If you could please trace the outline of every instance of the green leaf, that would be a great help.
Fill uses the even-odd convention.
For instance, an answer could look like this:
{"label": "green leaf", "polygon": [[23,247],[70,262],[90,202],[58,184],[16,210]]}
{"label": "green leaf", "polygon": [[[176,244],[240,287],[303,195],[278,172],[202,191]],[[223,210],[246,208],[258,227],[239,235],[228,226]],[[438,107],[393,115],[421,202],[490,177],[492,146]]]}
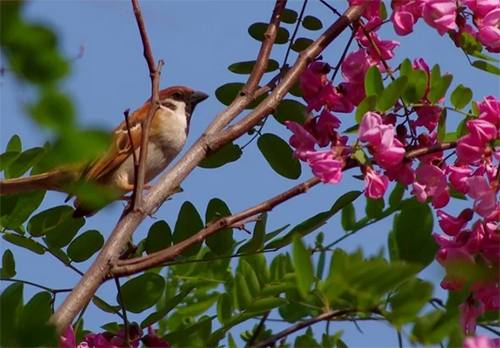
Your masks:
{"label": "green leaf", "polygon": [[313,264],[312,266],[311,255],[309,251],[308,251],[299,236],[295,236],[293,239],[292,248],[292,253],[294,266],[296,271],[297,287],[303,298],[308,295],[311,286],[314,281]]}
{"label": "green leaf", "polygon": [[279,104],[276,110],[273,115],[277,121],[283,124],[286,121],[294,121],[300,124],[304,124],[306,117],[306,106],[298,101],[290,99],[283,99]]}
{"label": "green leaf", "polygon": [[[121,293],[123,302],[122,304],[126,310],[135,313],[139,313],[155,305],[159,300],[162,295],[165,285],[165,281],[162,276],[154,273],[145,273],[130,280],[121,286]],[[118,295],[116,300],[120,303]]]}
{"label": "green leaf", "polygon": [[342,226],[345,231],[348,231],[352,229],[356,221],[355,211],[354,206],[352,203],[348,203],[342,210],[341,218],[341,222]]}
{"label": "green leaf", "polygon": [[[233,248],[234,241],[233,236],[233,232],[232,228],[225,228],[210,236],[206,240],[207,245],[215,254],[219,255],[223,255],[231,253]],[[230,216],[231,212],[225,202],[218,198],[214,198],[209,201],[206,212],[205,217],[205,223],[207,226],[212,222],[226,216]]]}
{"label": "green leaf", "polygon": [[49,292],[40,292],[31,298],[29,302],[24,307],[22,311],[19,323],[19,337],[21,342],[21,346],[40,346],[53,347],[58,345],[58,338],[55,327],[49,324],[48,321],[52,313],[51,306],[53,298]]}
{"label": "green leaf", "polygon": [[440,343],[444,339],[450,335],[459,324],[458,311],[448,311],[444,312],[439,310],[435,310],[417,319],[412,332],[413,339],[425,345],[435,345]]}
{"label": "green leaf", "polygon": [[250,312],[262,312],[271,310],[282,305],[287,302],[282,299],[278,297],[269,297],[265,298],[260,298],[254,301],[248,306],[247,311]]}
{"label": "green leaf", "polygon": [[411,199],[404,202],[401,208],[401,212],[394,217],[393,229],[390,234],[389,238],[393,238],[396,253],[392,259],[397,259],[420,265],[424,268],[433,261],[437,250],[437,246],[432,236],[433,226],[433,217],[432,212],[428,205],[419,203],[416,199]]}
{"label": "green leaf", "polygon": [[366,201],[365,210],[367,217],[373,219],[378,217],[382,214],[384,207],[384,201],[381,197],[381,199],[373,199],[367,198]]}
{"label": "green leaf", "polygon": [[441,76],[440,69],[439,65],[434,65],[431,71],[430,84],[430,89],[427,97],[431,103],[435,103],[445,96],[448,89],[453,79],[453,76],[448,74]]}
{"label": "green leaf", "polygon": [[258,250],[262,249],[264,245],[265,235],[265,231],[267,220],[267,213],[262,213],[255,224],[252,237],[250,240],[238,249],[238,253],[251,253]]}
{"label": "green leaf", "polygon": [[279,137],[273,134],[267,133],[259,136],[257,143],[259,149],[267,161],[274,171],[283,176],[290,179],[297,179],[301,173],[301,166],[299,160],[294,157],[293,152],[289,145]]}
{"label": "green leaf", "polygon": [[[267,29],[268,25],[267,23],[254,23],[248,28],[248,32],[252,38],[253,38],[258,41],[263,41],[265,37],[265,33]],[[289,31],[283,28],[281,26],[278,30],[275,42],[277,44],[283,44],[287,43],[289,38]]]}
{"label": "green leaf", "polygon": [[40,255],[44,254],[45,250],[43,246],[39,243],[33,240],[20,235],[10,233],[2,235],[2,238],[7,241],[13,244],[18,246],[29,250],[35,253]]}
{"label": "green leaf", "polygon": [[34,236],[40,236],[45,234],[45,240],[48,246],[61,248],[69,244],[80,229],[85,224],[85,220],[83,217],[75,218],[72,216],[74,209],[69,206],[59,206],[57,207],[51,208],[36,215],[29,221],[28,226],[29,233]]}
{"label": "green leaf", "polygon": [[153,253],[171,246],[172,242],[172,232],[168,223],[162,220],[156,222],[150,227],[145,243],[145,249],[147,254],[151,254]]}
{"label": "green leaf", "polygon": [[185,299],[187,295],[189,295],[193,289],[192,287],[187,287],[181,291],[176,295],[172,297],[167,299],[164,303],[157,311],[150,314],[147,318],[143,320],[141,324],[141,328],[147,327],[165,318],[169,312]]}
{"label": "green leaf", "polygon": [[482,46],[480,42],[470,34],[466,32],[462,32],[460,35],[460,45],[464,50],[467,53],[472,55],[473,54],[477,52],[481,52],[483,47]]}
{"label": "green leaf", "polygon": [[303,18],[302,23],[303,27],[310,30],[320,30],[323,26],[321,21],[317,18],[313,16],[309,15]]}
{"label": "green leaf", "polygon": [[6,152],[16,152],[18,153],[22,151],[22,143],[20,137],[16,134],[12,136],[7,144],[5,151]]}
{"label": "green leaf", "polygon": [[391,82],[380,94],[377,99],[376,105],[376,109],[381,112],[384,112],[393,107],[404,91],[408,81],[408,79],[406,76],[402,76]]}
{"label": "green leaf", "polygon": [[232,299],[230,295],[226,293],[222,293],[219,297],[217,305],[217,317],[219,321],[223,324],[227,322],[232,316],[233,312],[233,304]]}
{"label": "green leaf", "polygon": [[358,106],[356,109],[355,114],[355,119],[359,124],[366,112],[370,111],[374,111],[375,109],[377,99],[376,96],[368,96],[363,99],[363,100]]}
{"label": "green leaf", "polygon": [[92,299],[93,304],[104,312],[111,313],[115,314],[120,312],[121,307],[117,305],[116,306],[112,306],[98,297],[94,296]]}
{"label": "green leaf", "polygon": [[302,335],[296,337],[294,344],[294,348],[322,348],[322,347],[314,338],[311,328],[308,328],[306,334]]}
{"label": "green leaf", "polygon": [[82,262],[88,259],[98,251],[99,251],[102,246],[104,242],[104,238],[100,232],[96,230],[88,230],[79,236],[71,242],[67,249],[67,253],[71,260],[75,262]]}
{"label": "green leaf", "polygon": [[418,279],[412,279],[407,282],[403,283],[389,299],[389,303],[391,307],[391,312],[387,315],[390,322],[399,328],[404,324],[414,321],[420,311],[428,302],[432,296],[433,287],[429,282],[425,282]]}
{"label": "green leaf", "polygon": [[308,38],[297,38],[291,47],[292,50],[299,53],[309,47],[314,41]]}
{"label": "green leaf", "polygon": [[427,85],[427,74],[425,71],[418,69],[412,69],[410,73],[406,75],[408,79],[408,82],[404,91],[403,96],[403,100],[408,103],[416,103],[420,101],[424,96],[426,91]]}
{"label": "green leaf", "polygon": [[249,291],[253,298],[257,297],[261,291],[261,287],[259,281],[255,272],[251,265],[244,259],[240,259],[240,262],[238,272],[241,273],[245,280],[248,287]]}
{"label": "green leaf", "polygon": [[3,254],[2,259],[2,267],[0,270],[0,276],[3,278],[11,278],[15,276],[16,275],[15,264],[15,260],[13,254],[10,249],[6,249]]}
{"label": "green leaf", "polygon": [[[250,74],[252,71],[255,65],[256,61],[244,61],[242,62],[234,63],[229,66],[228,69],[230,71],[237,74]],[[279,64],[276,60],[272,59],[269,59],[267,68],[266,68],[265,72],[271,72],[276,70],[279,69]]]}
{"label": "green leaf", "polygon": [[330,209],[319,213],[302,222],[291,229],[291,231],[282,237],[272,241],[265,246],[265,249],[269,249],[280,248],[291,243],[295,234],[302,237],[316,230],[320,227],[324,225],[326,221],[347,205],[359,197],[363,193],[360,191],[350,191],[339,197]]}
{"label": "green leaf", "polygon": [[[203,220],[194,206],[191,202],[185,201],[180,209],[176,223],[174,229],[173,237],[174,245],[190,237],[199,231],[204,228]],[[201,241],[196,243],[191,247],[183,252],[183,256],[191,256],[196,254],[201,247],[202,243]]]}
{"label": "green leaf", "polygon": [[237,160],[241,157],[242,153],[241,149],[239,146],[232,143],[227,143],[215,152],[210,154],[198,164],[200,167],[209,169],[213,168],[217,168],[229,163],[233,162]]}
{"label": "green leaf", "polygon": [[[0,321],[0,345],[3,347],[18,347],[20,346],[18,330],[18,326],[23,306],[23,284],[19,283],[14,283],[5,288],[0,296],[0,318],[5,318]],[[5,320],[6,317],[9,320]]]}
{"label": "green leaf", "polygon": [[204,313],[214,305],[219,297],[219,293],[213,293],[197,297],[195,302],[184,305],[178,306],[176,308],[176,313],[184,317],[195,317],[200,315]]}
{"label": "green leaf", "polygon": [[405,188],[402,184],[398,183],[394,186],[394,188],[389,197],[389,205],[390,207],[394,207],[398,205],[401,201],[404,195],[405,189]]}
{"label": "green leaf", "polygon": [[11,163],[13,163],[19,156],[19,152],[6,152],[2,154],[0,154],[0,171],[8,171],[8,169]]}
{"label": "green leaf", "polygon": [[41,125],[57,132],[58,133],[71,132],[75,125],[74,119],[75,113],[71,98],[67,95],[59,91],[52,88],[44,88],[40,97],[37,102],[29,106],[29,112],[35,121]]}
{"label": "green leaf", "polygon": [[473,95],[472,90],[466,87],[461,84],[459,84],[452,93],[451,96],[451,102],[454,107],[459,110],[464,108],[464,107],[468,105],[471,100]]}
{"label": "green leaf", "polygon": [[281,16],[281,21],[285,23],[292,24],[296,22],[298,17],[298,16],[297,12],[291,9],[287,8],[285,8],[282,13]]}
{"label": "green leaf", "polygon": [[366,73],[364,83],[366,96],[378,96],[384,89],[384,87],[381,74],[376,65],[370,67]]}
{"label": "green leaf", "polygon": [[32,167],[38,163],[44,155],[45,151],[44,149],[39,147],[35,147],[27,150],[23,152],[17,157],[15,161],[10,164],[6,171],[6,178],[16,178],[22,175],[28,171]]}
{"label": "green leaf", "polygon": [[236,297],[239,309],[242,310],[246,309],[252,302],[252,296],[250,290],[244,277],[241,273],[237,273],[234,282],[235,288],[234,290]]}

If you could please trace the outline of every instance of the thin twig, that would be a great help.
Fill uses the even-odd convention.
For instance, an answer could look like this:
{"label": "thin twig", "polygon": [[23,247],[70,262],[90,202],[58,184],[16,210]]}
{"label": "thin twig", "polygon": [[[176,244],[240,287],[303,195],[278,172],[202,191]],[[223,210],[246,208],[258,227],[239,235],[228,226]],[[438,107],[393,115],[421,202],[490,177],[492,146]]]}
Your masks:
{"label": "thin twig", "polygon": [[55,289],[44,286],[30,281],[13,278],[8,278],[0,277],[0,281],[14,282],[19,283],[30,285],[47,291],[53,294],[64,292],[71,292],[73,288],[61,289]]}
{"label": "thin twig", "polygon": [[270,311],[266,311],[259,322],[258,326],[257,327],[253,333],[247,344],[247,346],[252,346],[255,342],[263,328],[264,328],[265,322],[267,319],[270,313]]}
{"label": "thin twig", "polygon": [[125,337],[125,341],[126,347],[130,347],[129,325],[129,322],[127,317],[127,313],[123,302],[123,298],[121,290],[121,287],[120,283],[119,278],[114,278],[115,284],[117,290],[117,294],[120,306],[122,311],[124,327]]}
{"label": "thin twig", "polygon": [[295,332],[303,329],[325,320],[329,320],[335,317],[340,317],[350,313],[355,312],[354,310],[337,310],[333,311],[329,311],[308,320],[295,324],[273,336],[260,343],[251,347],[256,348],[262,348],[272,346],[279,340],[286,337],[291,334]]}

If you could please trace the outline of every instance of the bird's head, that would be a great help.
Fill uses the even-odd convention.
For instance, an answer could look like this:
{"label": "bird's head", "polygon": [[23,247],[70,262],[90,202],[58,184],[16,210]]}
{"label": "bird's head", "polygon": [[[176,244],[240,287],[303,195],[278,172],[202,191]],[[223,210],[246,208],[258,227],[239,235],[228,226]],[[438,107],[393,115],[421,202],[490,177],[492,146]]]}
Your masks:
{"label": "bird's head", "polygon": [[159,97],[161,106],[171,109],[173,111],[177,111],[180,109],[184,109],[188,120],[192,114],[197,104],[198,104],[208,98],[208,95],[200,91],[197,91],[185,86],[174,86],[163,89],[159,93]]}

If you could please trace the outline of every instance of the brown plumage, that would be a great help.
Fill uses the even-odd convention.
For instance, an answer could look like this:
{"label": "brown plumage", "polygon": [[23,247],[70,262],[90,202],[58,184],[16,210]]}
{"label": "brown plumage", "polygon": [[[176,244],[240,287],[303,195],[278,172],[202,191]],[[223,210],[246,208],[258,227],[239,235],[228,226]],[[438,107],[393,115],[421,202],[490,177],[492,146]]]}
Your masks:
{"label": "brown plumage", "polygon": [[[71,170],[59,169],[49,172],[26,177],[12,179],[0,180],[0,195],[4,195],[37,190],[52,190],[66,192],[68,185],[81,179],[116,188],[123,193],[131,191],[134,186],[134,170],[132,148],[139,155],[142,133],[142,123],[147,116],[150,107],[149,100],[129,116],[129,130],[125,120],[113,131],[111,145],[105,154],[91,163]],[[196,105],[207,98],[207,95],[183,86],[173,86],[160,91],[160,107],[153,117],[151,125],[146,166],[146,182],[148,182],[161,172],[175,157],[181,150],[185,143],[189,127],[190,117]],[[78,207],[87,215],[85,209]]]}

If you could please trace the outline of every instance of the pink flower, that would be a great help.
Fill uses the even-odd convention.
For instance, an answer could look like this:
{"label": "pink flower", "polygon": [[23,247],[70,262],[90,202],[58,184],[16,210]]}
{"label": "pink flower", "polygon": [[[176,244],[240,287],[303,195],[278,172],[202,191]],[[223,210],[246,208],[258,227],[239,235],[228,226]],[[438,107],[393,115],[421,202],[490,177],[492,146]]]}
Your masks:
{"label": "pink flower", "polygon": [[483,102],[477,104],[479,111],[479,119],[487,121],[496,126],[497,130],[497,137],[500,137],[500,102],[494,96],[489,96],[485,98]]}
{"label": "pink flower", "polygon": [[497,53],[500,52],[500,6],[499,8],[492,10],[488,13],[485,16],[479,23],[479,31],[477,35],[477,39],[488,49],[488,51]]}
{"label": "pink flower", "polygon": [[316,138],[307,130],[304,127],[304,126],[293,121],[285,121],[286,127],[294,133],[289,140],[290,144],[295,148],[295,152],[296,156],[300,159],[305,160],[304,153],[310,151],[314,151],[314,147],[317,142]]}
{"label": "pink flower", "polygon": [[467,121],[466,125],[471,135],[477,139],[479,144],[483,145],[487,142],[496,138],[497,132],[495,125],[483,119],[475,119]]}
{"label": "pink flower", "polygon": [[416,107],[415,110],[418,116],[417,120],[414,123],[415,126],[423,126],[430,132],[436,129],[438,123],[441,116],[442,110],[439,106],[424,106],[420,107]]}
{"label": "pink flower", "polygon": [[476,304],[474,300],[469,300],[459,306],[461,314],[461,324],[466,335],[472,335],[475,333],[476,325],[477,318],[484,313],[484,305],[480,302]]}
{"label": "pink flower", "polygon": [[59,344],[58,348],[75,348],[76,346],[76,339],[74,331],[72,326],[70,324],[65,331],[64,334],[60,336]]}
{"label": "pink flower", "polygon": [[336,134],[335,130],[339,127],[341,123],[339,119],[334,115],[327,110],[323,110],[319,117],[315,127],[316,138],[318,142],[319,146],[327,146]]}
{"label": "pink flower", "polygon": [[426,201],[427,198],[432,197],[432,205],[436,208],[443,208],[449,201],[449,194],[445,175],[444,171],[435,165],[427,164],[422,164],[416,171],[416,181],[413,185],[413,191],[418,201],[422,203]]}
{"label": "pink flower", "polygon": [[413,27],[422,14],[422,2],[413,0],[393,0],[392,3],[393,10],[392,20],[395,30],[397,34],[403,36],[408,34],[413,31]]}
{"label": "pink flower", "polygon": [[307,161],[311,167],[313,174],[321,180],[322,182],[335,184],[341,181],[342,177],[342,170],[344,166],[344,162],[340,159],[334,158],[331,152],[311,152],[307,154]]}
{"label": "pink flower", "polygon": [[402,184],[406,186],[411,185],[415,180],[415,173],[412,168],[410,162],[407,163],[403,162],[399,162],[399,163],[389,168],[385,168],[385,173],[389,178],[391,180],[396,180]]}
{"label": "pink flower", "polygon": [[477,336],[473,337],[467,337],[465,338],[463,348],[500,348],[500,339],[496,338],[497,339],[493,339],[485,336]]}
{"label": "pink flower", "polygon": [[457,157],[462,163],[468,164],[473,163],[481,159],[484,151],[483,145],[478,138],[470,134],[464,136],[458,140],[456,149]]}
{"label": "pink flower", "polygon": [[342,93],[353,106],[358,106],[365,97],[364,82],[344,82],[339,84],[339,90],[342,90]]}
{"label": "pink flower", "polygon": [[380,175],[375,172],[372,168],[368,167],[367,168],[364,179],[365,185],[365,196],[374,199],[378,199],[383,197],[387,189],[388,184],[390,180],[384,175]]}
{"label": "pink flower", "polygon": [[461,0],[462,3],[468,7],[474,12],[474,16],[480,18],[482,18],[488,13],[496,8],[498,8],[499,4],[498,0]]}
{"label": "pink flower", "polygon": [[348,82],[364,82],[364,77],[366,73],[370,66],[366,52],[364,49],[361,48],[356,51],[349,53],[346,57],[342,64],[341,69],[344,80]]}
{"label": "pink flower", "polygon": [[453,187],[458,191],[465,194],[468,190],[468,186],[467,179],[472,175],[472,170],[467,166],[453,166],[451,165],[446,168],[447,173],[450,174],[449,180]]}
{"label": "pink flower", "polygon": [[439,219],[439,224],[442,230],[447,234],[451,236],[454,236],[458,234],[472,218],[473,211],[470,209],[466,209],[457,217],[455,217],[444,212],[445,211],[439,210],[437,211],[437,215]]}
{"label": "pink flower", "polygon": [[469,196],[475,200],[474,205],[474,211],[480,215],[486,218],[490,217],[495,214],[498,220],[498,205],[495,191],[487,182],[486,178],[477,176],[472,176],[474,177],[469,178],[467,182],[469,187],[467,194]]}
{"label": "pink flower", "polygon": [[[363,16],[369,20],[375,17],[380,17],[380,0],[371,0],[366,8],[363,13]],[[351,6],[364,4],[367,0],[349,0],[349,5]]]}
{"label": "pink flower", "polygon": [[359,128],[359,140],[361,141],[373,143],[379,143],[381,138],[380,133],[378,126],[382,125],[382,120],[381,116],[374,112],[367,112],[363,117],[360,123]]}
{"label": "pink flower", "polygon": [[456,10],[457,12],[456,0],[421,0],[424,2],[423,13],[423,17],[427,24],[435,28],[442,37],[448,31],[457,29],[456,18]]}
{"label": "pink flower", "polygon": [[380,64],[382,60],[391,60],[394,56],[394,49],[399,46],[399,42],[391,40],[381,40],[375,32],[371,32],[367,35],[369,35],[370,39],[366,36],[364,32],[360,30],[356,35],[357,38],[361,45],[366,48],[371,61],[371,65],[378,64],[376,65],[381,65],[381,69],[384,69],[383,65]]}
{"label": "pink flower", "polygon": [[350,101],[334,87],[330,84],[327,84],[321,91],[318,96],[317,101],[320,105],[309,105],[309,108],[312,109],[319,110],[320,106],[326,105],[329,110],[339,112],[343,112],[348,113],[353,111],[354,107]]}

